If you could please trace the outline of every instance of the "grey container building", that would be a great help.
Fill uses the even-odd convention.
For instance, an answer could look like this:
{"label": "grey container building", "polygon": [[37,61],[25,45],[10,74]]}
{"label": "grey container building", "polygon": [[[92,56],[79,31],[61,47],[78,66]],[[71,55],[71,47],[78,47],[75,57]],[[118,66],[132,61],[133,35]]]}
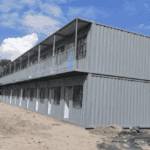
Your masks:
{"label": "grey container building", "polygon": [[[150,37],[93,22],[77,18],[76,18],[22,55],[2,69],[0,73],[0,81],[2,92],[1,98],[3,102],[10,104],[10,98],[11,100],[11,104],[19,107],[67,121],[74,124],[86,127],[94,127],[106,125],[117,125],[123,127],[137,126],[144,127],[150,127],[149,109],[150,89],[150,73],[149,69],[150,61],[149,56],[150,58]],[[7,93],[8,99],[6,96],[7,88],[12,92]]]}

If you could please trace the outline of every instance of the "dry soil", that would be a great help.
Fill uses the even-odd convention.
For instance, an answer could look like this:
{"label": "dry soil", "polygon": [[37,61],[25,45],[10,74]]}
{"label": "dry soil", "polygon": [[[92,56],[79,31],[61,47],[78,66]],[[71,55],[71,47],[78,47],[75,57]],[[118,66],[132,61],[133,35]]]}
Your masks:
{"label": "dry soil", "polygon": [[87,130],[83,127],[79,126],[53,118],[54,117],[44,115],[21,108],[4,103],[0,102],[0,149],[5,150],[101,150],[124,150],[128,149],[143,150],[150,150],[149,141],[145,138],[144,140],[140,139],[134,139],[138,136],[146,135],[148,138],[149,134],[149,130],[143,130],[139,133],[131,133],[129,129],[125,130],[117,126],[105,126],[94,128],[96,129]]}

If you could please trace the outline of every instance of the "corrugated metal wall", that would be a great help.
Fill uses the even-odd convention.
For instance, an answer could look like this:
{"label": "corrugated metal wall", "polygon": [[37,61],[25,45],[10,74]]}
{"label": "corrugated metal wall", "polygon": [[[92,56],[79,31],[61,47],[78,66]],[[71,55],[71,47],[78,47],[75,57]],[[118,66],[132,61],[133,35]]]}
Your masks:
{"label": "corrugated metal wall", "polygon": [[106,74],[123,76],[128,77],[138,78],[145,79],[150,79],[150,68],[149,70],[150,61],[149,56],[150,58],[150,38],[143,36],[135,34],[121,30],[108,27],[94,23],[92,24],[91,33],[91,42],[89,46],[88,55],[89,56],[88,61],[88,69],[91,70],[101,73]]}
{"label": "corrugated metal wall", "polygon": [[[40,79],[39,81],[35,82],[26,83],[18,85],[11,85],[10,87],[6,87],[12,90],[12,94],[11,105],[19,106],[21,94],[21,89],[26,90],[25,99],[22,98],[22,105],[21,107],[27,109],[37,112],[38,112],[45,115],[51,116],[58,119],[66,120],[71,123],[75,123],[73,124],[84,126],[85,122],[84,116],[85,114],[86,92],[87,88],[87,75],[83,74],[85,75],[78,75],[75,77],[62,78],[45,80]],[[82,108],[74,108],[73,105],[73,95],[69,99],[69,118],[64,118],[64,111],[65,101],[64,103],[65,95],[65,88],[66,86],[70,86],[72,87],[77,85],[83,85],[83,93]],[[48,91],[50,88],[61,87],[60,101],[59,105],[56,105],[52,102],[54,102],[54,98],[53,94],[55,93],[49,93],[51,95],[48,95]],[[30,91],[29,94],[29,99],[27,95],[27,90],[33,88],[35,89],[35,92],[33,100],[31,102]],[[43,102],[41,102],[40,97],[40,90],[41,88],[45,88],[45,98]],[[48,101],[51,101],[51,110],[50,114],[48,114]],[[17,100],[17,96],[16,89],[20,91],[20,98],[19,96]],[[38,100],[38,110],[36,111],[36,103]],[[29,100],[28,108],[27,106],[27,100]],[[10,104],[10,96],[9,99],[8,104]],[[3,90],[7,88],[3,86]],[[73,90],[69,93],[72,93],[73,94]],[[16,104],[15,101],[15,97],[16,99]]]}
{"label": "corrugated metal wall", "polygon": [[149,118],[150,110],[149,108],[150,104],[150,82],[135,81],[133,80],[110,77],[94,75],[89,74],[88,79],[88,103],[89,103],[86,111],[88,110],[86,121],[90,126],[94,126],[113,125],[117,125],[123,127],[138,126],[136,125],[143,127],[150,127],[150,116]]}

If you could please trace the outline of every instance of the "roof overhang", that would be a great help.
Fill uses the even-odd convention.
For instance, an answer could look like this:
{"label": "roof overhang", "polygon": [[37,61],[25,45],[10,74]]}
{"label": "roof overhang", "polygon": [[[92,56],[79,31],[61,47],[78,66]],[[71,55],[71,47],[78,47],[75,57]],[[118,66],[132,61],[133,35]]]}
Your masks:
{"label": "roof overhang", "polygon": [[76,20],[78,19],[78,30],[79,30],[85,26],[92,24],[92,21],[88,21],[80,18],[76,18],[75,19],[71,21],[67,24],[55,32],[51,35],[47,37],[47,38],[42,41],[26,52],[12,62],[19,61],[17,60],[21,58],[20,57],[26,58],[27,56],[28,58],[28,52],[35,53],[33,52],[38,52],[38,48],[40,44],[41,46],[41,50],[46,48],[47,47],[52,45],[53,44],[54,36],[55,34],[55,42],[56,42],[71,34],[75,33],[76,25]]}

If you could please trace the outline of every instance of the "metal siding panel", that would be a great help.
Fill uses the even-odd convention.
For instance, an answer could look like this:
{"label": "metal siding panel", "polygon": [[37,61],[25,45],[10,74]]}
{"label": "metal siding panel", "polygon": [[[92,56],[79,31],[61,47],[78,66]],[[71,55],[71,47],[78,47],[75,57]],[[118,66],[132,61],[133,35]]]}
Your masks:
{"label": "metal siding panel", "polygon": [[91,88],[93,89],[92,96],[92,126],[94,124],[95,126],[96,122],[96,114],[95,116],[96,112],[96,106],[97,108],[96,104],[97,98],[95,95],[96,95],[96,89],[97,91],[96,86],[96,78],[94,77],[92,81],[92,83],[93,83]]}
{"label": "metal siding panel", "polygon": [[113,116],[114,102],[114,96],[113,98],[114,94],[113,92],[114,86],[114,80],[115,79],[111,78],[110,83],[110,90],[111,88],[110,96],[111,104],[110,117],[110,121],[113,126],[113,117],[115,116]]}
{"label": "metal siding panel", "polygon": [[140,125],[140,117],[139,119],[140,113],[140,108],[141,110],[140,105],[140,100],[141,102],[140,97],[139,92],[140,94],[139,90],[140,92],[140,84],[142,83],[138,82],[137,83],[136,89],[137,91],[137,96],[136,101],[137,99],[137,110],[139,110],[135,113],[137,113],[137,124]]}
{"label": "metal siding panel", "polygon": [[100,104],[101,100],[99,94],[101,94],[100,89],[100,82],[101,78],[96,78],[96,82],[97,80],[96,85],[96,117],[95,115],[96,119],[96,126],[97,126],[101,123],[99,122],[100,116],[99,118],[101,109],[101,102]]}
{"label": "metal siding panel", "polygon": [[103,49],[104,53],[103,52],[104,56],[103,55],[104,62],[104,73],[108,72],[107,71],[107,29],[108,28],[104,27],[104,45]]}
{"label": "metal siding panel", "polygon": [[122,106],[124,99],[124,97],[122,100],[122,93],[123,95],[122,91],[123,87],[122,88],[123,80],[120,80],[120,90],[119,88],[120,92],[119,100],[120,104],[119,109],[120,107],[119,120],[119,125],[122,125],[122,121],[123,115],[122,114],[123,110]]}
{"label": "metal siding panel", "polygon": [[111,44],[111,30],[112,29],[108,28],[108,32],[107,35],[108,33],[107,39],[108,37],[107,44],[107,49],[108,55],[107,53],[108,58],[107,63],[108,65],[107,72],[110,73],[110,61],[111,53],[110,52],[111,48],[110,50]]}
{"label": "metal siding panel", "polygon": [[[103,97],[103,93],[102,80],[103,80],[101,76],[99,79],[99,83],[98,81],[99,86],[100,92],[97,93],[99,93],[98,96],[100,97],[98,97],[100,100],[99,105],[99,109],[98,113],[99,115],[99,119],[98,117],[99,121],[98,124],[101,125],[102,125],[102,118],[103,108],[103,104],[102,106],[103,102],[103,98],[101,97]],[[96,79],[98,80],[98,78]]]}
{"label": "metal siding panel", "polygon": [[108,78],[105,78],[105,114],[104,121],[105,119],[105,124],[108,125],[108,121],[107,123],[108,119],[108,114],[109,116],[108,111],[108,93],[107,95],[108,91]]}
{"label": "metal siding panel", "polygon": [[142,81],[141,88],[141,93],[140,91],[141,95],[140,98],[141,96],[141,119],[142,117],[141,122],[142,127],[144,125],[143,122],[143,114],[144,116],[143,111],[143,103],[144,93],[143,95],[144,89],[144,83]]}
{"label": "metal siding panel", "polygon": [[144,83],[143,94],[144,95],[143,98],[144,96],[143,101],[143,123],[145,127],[146,123],[145,121],[146,119],[145,114],[146,116],[146,110],[145,112],[146,108],[145,110],[146,106],[146,102],[145,104],[146,98],[146,94],[147,88],[146,87],[148,83]]}
{"label": "metal siding panel", "polygon": [[113,32],[115,30],[110,29],[110,68],[109,73],[113,72],[111,73],[114,74],[113,62],[114,60],[113,61],[114,56],[113,49],[113,41],[114,43]]}
{"label": "metal siding panel", "polygon": [[107,34],[106,41],[106,60],[105,58],[106,62],[106,73],[109,73],[109,66],[110,52],[109,54],[110,48],[109,50],[110,44],[110,39],[109,41],[110,35],[110,30],[109,32],[110,28],[106,28],[106,36]]}
{"label": "metal siding panel", "polygon": [[95,70],[99,71],[99,66],[101,65],[98,65],[102,63],[100,63],[101,61],[101,55],[100,42],[98,41],[102,40],[100,38],[100,33],[101,35],[100,30],[100,26],[96,26],[97,30],[96,29],[97,33],[96,31],[97,35],[96,33],[96,40],[95,38],[96,42],[95,54],[96,54],[94,61],[95,65]]}
{"label": "metal siding panel", "polygon": [[100,96],[101,101],[101,105],[100,118],[100,124],[103,125],[103,114],[105,113],[104,110],[104,105],[103,107],[104,101],[104,97],[103,99],[104,95],[104,84],[103,83],[104,79],[102,77],[100,81],[100,85],[101,91],[100,89],[101,93],[100,91],[101,95]]}
{"label": "metal siding panel", "polygon": [[121,31],[118,30],[118,60],[117,58],[118,62],[117,61],[118,65],[118,74],[121,75],[122,74],[122,70],[121,61],[122,61],[121,56],[123,52],[121,49],[121,43],[122,45],[121,40]]}
{"label": "metal siding panel", "polygon": [[115,79],[112,79],[112,97],[113,103],[112,116],[112,123],[114,126],[115,122]]}
{"label": "metal siding panel", "polygon": [[111,85],[112,79],[109,78],[108,81],[108,93],[109,91],[108,96],[108,106],[109,104],[108,112],[109,116],[108,114],[108,121],[107,119],[108,124],[111,124],[111,119],[112,115],[111,117],[112,113],[111,115],[112,105],[112,101],[111,97],[112,99],[111,94],[111,90],[112,92]]}
{"label": "metal siding panel", "polygon": [[148,38],[146,38],[146,68],[145,78],[148,79],[149,77],[149,69],[146,69],[149,68],[149,50],[148,41],[149,43]]}
{"label": "metal siding panel", "polygon": [[137,36],[137,63],[138,61],[137,65],[138,69],[137,70],[139,79],[140,78],[142,78],[141,71],[141,61],[140,63],[141,52],[142,52],[140,48],[141,41],[140,40],[140,36]]}
{"label": "metal siding panel", "polygon": [[147,105],[146,109],[147,107],[147,112],[146,116],[147,114],[147,120],[146,118],[147,122],[147,124],[150,128],[150,115],[149,117],[150,111],[149,107],[150,105],[150,82],[148,85],[148,92],[147,103],[146,107]]}
{"label": "metal siding panel", "polygon": [[126,92],[126,88],[127,84],[126,86],[127,82],[128,81],[124,82],[123,83],[122,88],[123,86],[122,91],[122,101],[123,99],[122,107],[123,111],[122,114],[123,112],[122,117],[122,125],[125,125],[126,127],[127,121],[127,105],[126,107],[127,103]]}
{"label": "metal siding panel", "polygon": [[126,53],[124,50],[124,45],[125,41],[123,41],[124,37],[123,38],[124,33],[122,30],[120,33],[120,44],[121,42],[120,47],[120,75],[124,75],[123,74],[125,67],[124,61],[125,57],[125,53]]}
{"label": "metal siding panel", "polygon": [[124,32],[124,45],[125,57],[124,61],[126,62],[124,62],[125,66],[123,74],[127,74],[125,75],[129,74],[127,72],[129,63],[128,58],[128,52],[127,47],[128,41],[127,32]]}
{"label": "metal siding panel", "polygon": [[138,106],[137,97],[137,89],[136,91],[137,83],[139,82],[135,81],[137,82],[133,82],[135,83],[134,86],[134,90],[135,94],[134,99],[135,97],[134,102],[134,117],[135,115],[134,120],[134,124],[137,125],[137,104]]}
{"label": "metal siding panel", "polygon": [[114,53],[114,60],[113,64],[114,74],[117,74],[117,48],[116,50],[117,44],[117,30],[115,28],[114,33],[114,45],[113,49]]}
{"label": "metal siding panel", "polygon": [[139,66],[140,74],[139,72],[140,76],[138,77],[142,78],[142,58],[141,60],[142,53],[142,49],[141,51],[142,47],[142,42],[141,41],[142,37],[140,35],[139,38]]}
{"label": "metal siding panel", "polygon": [[105,68],[103,60],[104,59],[103,56],[104,50],[103,46],[104,42],[104,27],[102,26],[100,26],[100,51],[101,49],[100,58],[101,60],[99,64],[99,60],[96,65],[100,66],[99,67],[98,71],[103,73],[104,71],[104,66]]}
{"label": "metal siding panel", "polygon": [[94,111],[93,113],[94,109],[93,111],[94,107],[93,98],[94,94],[93,96],[94,90],[92,89],[96,86],[94,85],[93,87],[94,78],[91,77],[91,73],[90,75],[90,88],[92,88],[91,92],[89,96],[90,100],[90,116],[89,114],[90,120],[90,125],[91,125],[95,124],[93,122],[94,117],[93,119],[94,115]]}

